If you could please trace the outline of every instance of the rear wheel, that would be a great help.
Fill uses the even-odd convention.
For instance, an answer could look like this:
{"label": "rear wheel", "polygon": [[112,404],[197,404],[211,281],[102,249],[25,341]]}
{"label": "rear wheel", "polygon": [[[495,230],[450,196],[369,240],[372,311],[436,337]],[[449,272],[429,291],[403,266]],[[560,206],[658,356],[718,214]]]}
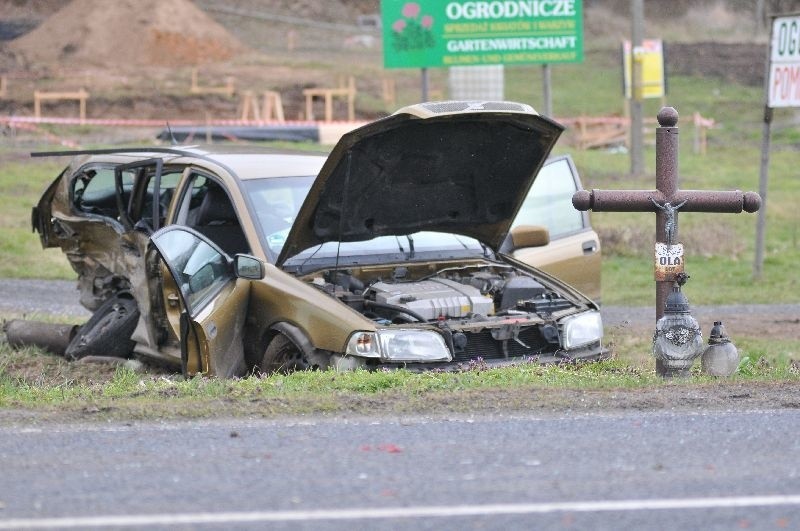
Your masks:
{"label": "rear wheel", "polygon": [[130,339],[138,321],[139,311],[136,303],[132,298],[121,296],[112,296],[97,309],[87,323],[82,326],[65,351],[65,355],[67,359],[75,360],[89,356],[104,356],[125,358],[129,356],[133,350],[135,342]]}

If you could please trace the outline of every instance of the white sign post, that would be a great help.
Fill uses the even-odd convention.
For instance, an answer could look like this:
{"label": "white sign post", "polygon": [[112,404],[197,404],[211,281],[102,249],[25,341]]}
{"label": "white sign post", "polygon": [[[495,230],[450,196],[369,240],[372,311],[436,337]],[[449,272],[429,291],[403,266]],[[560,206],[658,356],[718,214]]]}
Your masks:
{"label": "white sign post", "polygon": [[790,107],[800,107],[800,14],[774,15],[772,22],[770,45],[765,80],[765,106],[763,127],[759,190],[763,205],[759,211],[756,238],[756,246],[753,273],[754,279],[760,279],[763,267],[765,242],[770,134],[773,108]]}

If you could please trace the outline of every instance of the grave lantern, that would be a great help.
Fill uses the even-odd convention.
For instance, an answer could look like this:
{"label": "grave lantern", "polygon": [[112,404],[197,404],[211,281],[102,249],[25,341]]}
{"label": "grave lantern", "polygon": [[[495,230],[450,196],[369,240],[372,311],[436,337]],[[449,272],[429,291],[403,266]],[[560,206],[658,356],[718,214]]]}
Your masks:
{"label": "grave lantern", "polygon": [[684,274],[674,285],[672,291],[667,297],[663,315],[657,320],[653,341],[653,354],[663,369],[663,377],[689,376],[693,361],[703,353],[703,342],[702,333],[696,319],[691,315],[688,300],[682,292],[680,287],[689,278]]}
{"label": "grave lantern", "polygon": [[702,354],[701,365],[703,373],[712,376],[728,377],[734,373],[738,367],[739,361],[739,354],[737,349],[728,336],[721,321],[715,321],[709,338],[708,345]]}

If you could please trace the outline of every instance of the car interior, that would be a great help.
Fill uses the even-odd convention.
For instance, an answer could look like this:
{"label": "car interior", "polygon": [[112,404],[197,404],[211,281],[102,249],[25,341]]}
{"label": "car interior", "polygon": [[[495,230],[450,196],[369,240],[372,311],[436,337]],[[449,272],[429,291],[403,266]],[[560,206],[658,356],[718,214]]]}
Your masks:
{"label": "car interior", "polygon": [[187,195],[181,208],[181,212],[186,212],[185,225],[193,228],[210,239],[228,255],[233,256],[238,253],[251,253],[250,248],[232,203],[224,189],[214,180],[197,176],[195,180],[200,186],[192,186],[191,193]]}

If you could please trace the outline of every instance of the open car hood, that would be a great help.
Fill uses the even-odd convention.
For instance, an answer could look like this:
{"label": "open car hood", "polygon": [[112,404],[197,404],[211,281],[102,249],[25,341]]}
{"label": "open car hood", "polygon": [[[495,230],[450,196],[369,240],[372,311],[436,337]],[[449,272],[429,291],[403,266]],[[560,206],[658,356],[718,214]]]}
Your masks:
{"label": "open car hood", "polygon": [[409,234],[420,231],[448,232],[475,238],[495,250],[501,245],[531,185],[563,129],[559,124],[539,115],[528,105],[509,102],[476,102],[452,101],[419,104],[401,109],[392,115],[352,131],[342,137],[329,156],[308,194],[278,258],[278,264],[308,248],[330,241],[364,241],[380,236]]}

